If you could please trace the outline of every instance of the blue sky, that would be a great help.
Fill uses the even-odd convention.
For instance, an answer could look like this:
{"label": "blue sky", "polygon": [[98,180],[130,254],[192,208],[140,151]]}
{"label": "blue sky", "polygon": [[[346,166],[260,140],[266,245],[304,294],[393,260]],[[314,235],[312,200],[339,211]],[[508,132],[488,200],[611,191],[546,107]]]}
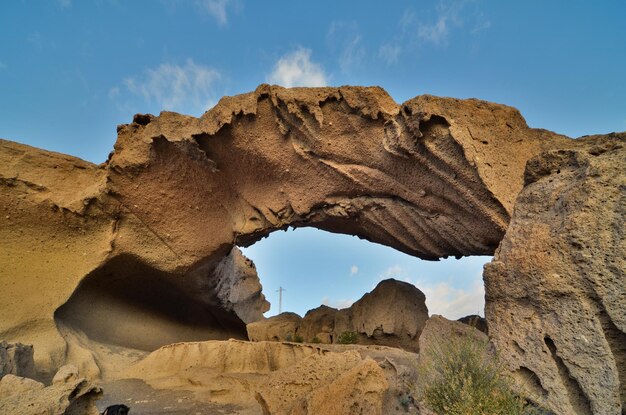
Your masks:
{"label": "blue sky", "polygon": [[[619,0],[593,1],[525,1],[467,0],[378,2],[372,1],[317,1],[171,0],[155,1],[90,0],[4,1],[0,7],[0,137],[101,162],[105,160],[116,138],[115,125],[130,122],[134,113],[158,113],[162,108],[199,116],[222,96],[251,91],[260,83],[269,82],[285,85],[381,85],[399,102],[420,94],[481,98],[518,107],[531,126],[545,128],[572,136],[626,130],[626,2]],[[394,269],[400,278],[416,281],[446,301],[432,300],[435,312],[452,313],[446,307],[465,297],[464,310],[476,308],[470,299],[480,295],[480,259],[425,264],[392,251],[348,237],[304,230],[269,237],[247,251],[257,264],[271,302],[278,283],[286,287],[284,308],[303,313],[306,301],[345,304],[371,288],[376,279]],[[323,250],[314,262],[304,256],[279,255],[302,243],[302,252]],[[280,276],[278,261],[293,266],[288,275],[298,272],[299,278]],[[328,291],[314,289],[306,281],[316,281]],[[349,275],[354,265],[359,271]]]}

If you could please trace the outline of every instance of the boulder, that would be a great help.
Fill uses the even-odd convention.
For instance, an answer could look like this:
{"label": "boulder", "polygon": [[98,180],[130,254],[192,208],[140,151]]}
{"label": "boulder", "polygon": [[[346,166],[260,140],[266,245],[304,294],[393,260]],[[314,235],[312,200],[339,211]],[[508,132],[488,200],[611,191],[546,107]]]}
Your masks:
{"label": "boulder", "polygon": [[285,312],[276,316],[249,324],[246,327],[249,340],[254,341],[285,341],[290,339],[293,340],[296,333],[298,332],[303,319],[298,314],[290,312]]}
{"label": "boulder", "polygon": [[487,322],[485,318],[478,315],[469,315],[456,320],[462,323],[473,327],[486,334],[488,334],[488,329]]}
{"label": "boulder", "polygon": [[623,414],[626,409],[626,245],[624,222],[626,212],[626,133],[578,139],[573,148],[545,152],[531,159],[526,167],[524,187],[517,200],[510,226],[492,262],[485,266],[486,316],[489,323],[489,334],[501,357],[536,402],[558,414]]}
{"label": "boulder", "polygon": [[298,332],[306,342],[317,342],[327,344],[333,343],[334,336],[336,336],[335,329],[337,309],[322,304],[320,307],[307,311],[298,328]]}
{"label": "boulder", "polygon": [[[361,342],[398,347],[414,351],[418,350],[418,339],[429,316],[425,301],[425,295],[412,284],[392,279],[388,279],[380,282],[371,292],[366,294],[345,311],[350,316],[348,330],[361,334]],[[335,331],[339,335],[339,329]]]}

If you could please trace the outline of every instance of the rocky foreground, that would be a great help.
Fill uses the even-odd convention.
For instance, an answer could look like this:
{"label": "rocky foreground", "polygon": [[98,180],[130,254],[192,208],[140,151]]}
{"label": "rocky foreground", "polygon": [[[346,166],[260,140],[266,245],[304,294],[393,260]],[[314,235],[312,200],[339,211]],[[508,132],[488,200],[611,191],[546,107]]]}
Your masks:
{"label": "rocky foreground", "polygon": [[[626,204],[626,132],[574,139],[528,127],[517,109],[481,101],[419,96],[399,106],[381,88],[285,88],[263,85],[254,92],[224,99],[200,118],[165,112],[159,116],[137,115],[131,124],[119,126],[117,144],[107,163],[99,165],[4,140],[0,140],[0,340],[34,345],[33,377],[47,390],[59,368],[69,363],[77,369],[76,378],[88,381],[112,379],[120,366],[134,366],[149,353],[171,353],[196,347],[194,341],[248,339],[247,324],[262,320],[267,307],[254,266],[238,249],[287,226],[313,226],[334,232],[353,234],[421,258],[493,254],[495,259],[485,269],[486,315],[490,339],[512,374],[527,385],[535,402],[557,414],[622,414],[626,405],[626,270],[624,231]],[[358,363],[341,373],[375,378],[374,385],[394,384],[370,363]],[[311,392],[296,394],[311,405],[338,403]],[[253,403],[270,412],[274,401],[259,392]],[[367,338],[376,337],[378,324],[363,330]],[[370,313],[367,308],[351,314],[354,322]],[[229,341],[218,347],[240,347],[238,342]],[[413,351],[414,339],[401,346]],[[339,391],[341,383],[323,393]],[[320,383],[342,382],[340,377]],[[247,380],[250,390],[261,390]]]}

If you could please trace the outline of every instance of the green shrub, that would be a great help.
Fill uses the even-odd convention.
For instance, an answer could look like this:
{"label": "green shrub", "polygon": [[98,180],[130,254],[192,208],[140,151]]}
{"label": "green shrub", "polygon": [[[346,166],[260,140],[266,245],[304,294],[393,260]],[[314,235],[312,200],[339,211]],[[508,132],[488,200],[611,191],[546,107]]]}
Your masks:
{"label": "green shrub", "polygon": [[487,352],[487,343],[472,339],[455,340],[447,338],[445,344],[439,344],[421,352],[420,365],[419,371],[422,385],[421,398],[427,406],[437,414],[456,415],[519,415],[532,413],[525,400],[513,392],[513,381],[505,373],[497,358]]}
{"label": "green shrub", "polygon": [[296,333],[296,334],[289,332],[285,337],[285,341],[287,342],[291,342],[302,343],[304,340],[302,336]]}
{"label": "green shrub", "polygon": [[342,344],[355,344],[357,343],[357,339],[358,337],[357,332],[351,331],[344,331],[338,336],[337,343]]}
{"label": "green shrub", "polygon": [[316,336],[312,338],[311,343],[317,344],[321,343],[321,340]]}

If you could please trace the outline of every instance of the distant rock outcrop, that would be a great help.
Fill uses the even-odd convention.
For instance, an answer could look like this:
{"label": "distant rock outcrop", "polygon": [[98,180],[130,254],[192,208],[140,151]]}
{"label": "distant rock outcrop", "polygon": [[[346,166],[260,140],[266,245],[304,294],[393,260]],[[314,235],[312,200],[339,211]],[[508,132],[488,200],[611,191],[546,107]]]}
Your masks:
{"label": "distant rock outcrop", "polygon": [[283,313],[274,317],[247,325],[249,339],[253,341],[274,340],[286,340],[288,334],[300,336],[301,341],[323,343],[339,343],[343,333],[354,333],[355,342],[361,344],[375,344],[403,348],[417,352],[419,335],[428,317],[428,310],[425,304],[425,295],[412,284],[390,279],[380,282],[372,292],[366,294],[347,309],[338,310],[324,305],[309,311],[303,319],[293,313]]}

